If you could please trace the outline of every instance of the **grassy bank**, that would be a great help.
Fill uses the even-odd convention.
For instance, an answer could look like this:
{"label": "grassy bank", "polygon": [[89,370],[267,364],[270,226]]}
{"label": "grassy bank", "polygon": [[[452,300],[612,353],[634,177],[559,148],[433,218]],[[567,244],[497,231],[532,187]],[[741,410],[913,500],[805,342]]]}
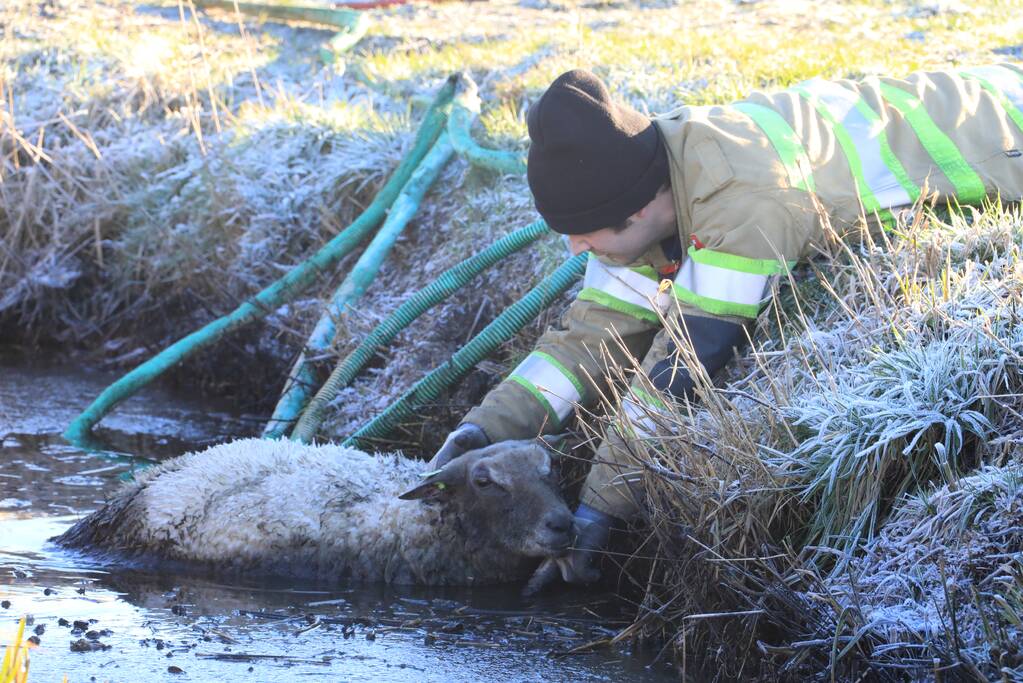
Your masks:
{"label": "grassy bank", "polygon": [[[484,108],[473,134],[486,145],[524,150],[526,109],[559,72],[579,65],[596,70],[619,96],[650,113],[741,97],[753,89],[782,88],[812,76],[857,77],[1023,57],[1023,20],[1014,2],[570,2],[538,0],[419,4],[372,11],[372,27],[341,66],[323,66],[317,52],[332,33],[313,27],[265,23],[180,3],[9,1],[0,10],[0,341],[75,350],[83,363],[130,367],[170,341],[232,308],[308,255],[359,214],[407,149],[426,100],[450,72],[465,69],[479,83]],[[681,667],[728,676],[903,676],[908,666],[924,677],[1022,677],[1018,653],[1023,582],[1020,561],[1020,364],[1021,218],[1013,209],[937,220],[922,211],[889,241],[839,243],[781,290],[780,305],[762,316],[753,349],[686,414],[673,417],[659,446],[636,452],[649,464],[649,542],[636,554],[658,557],[633,578],[647,596],[632,634],[662,634]],[[370,291],[342,321],[335,351],[344,353],[403,298],[470,251],[535,218],[524,179],[479,171],[458,160],[449,166]],[[364,378],[341,394],[327,429],[342,437],[455,349],[564,256],[558,239],[505,262],[405,332]],[[267,410],[326,296],[354,256],[301,299],[180,369],[173,380],[235,393],[249,409]],[[510,367],[557,312],[553,311],[476,372],[424,421],[396,440],[429,446]]]}
{"label": "grassy bank", "polygon": [[698,405],[680,407],[659,420],[663,432],[656,441],[634,444],[636,455],[648,465],[650,543],[660,559],[649,568],[647,599],[638,628],[658,630],[673,638],[676,657],[726,675],[800,678],[814,672],[826,678],[901,680],[907,675],[952,680],[1019,680],[1023,672],[1018,646],[1023,634],[1023,421],[1023,321],[1020,317],[1023,288],[1023,218],[1018,210],[996,207],[941,219],[922,211],[891,234],[850,244],[833,238],[830,251],[793,279],[762,318],[752,349],[716,386],[704,381]]}
{"label": "grassy bank", "polygon": [[[554,76],[568,67],[589,66],[606,78],[616,93],[648,112],[664,111],[678,104],[729,100],[755,88],[781,87],[814,75],[853,76],[982,61],[1018,50],[1020,29],[1004,3],[749,3],[513,2],[416,4],[371,12],[372,27],[341,67],[325,67],[317,52],[332,33],[316,27],[257,21],[172,0],[149,4],[114,0],[85,2],[13,0],[0,9],[3,129],[0,133],[0,224],[4,235],[0,264],[0,323],[3,340],[84,350],[89,361],[125,368],[253,294],[348,223],[369,200],[406,149],[425,100],[451,71],[466,69],[480,83],[484,106],[475,134],[487,145],[525,149],[524,111]],[[343,323],[339,352],[409,293],[466,252],[535,217],[524,179],[474,171],[460,161],[451,164],[372,289]],[[419,372],[448,356],[470,328],[478,329],[561,257],[553,238],[540,247],[541,259],[525,254],[489,272],[475,293],[457,296],[403,336],[395,352],[341,399],[333,433],[347,434],[366,414],[391,401]],[[328,289],[349,263],[342,263],[332,278],[257,326],[184,366],[176,380],[234,394],[248,409],[267,410]],[[490,365],[452,399],[451,416],[469,407],[500,373]],[[529,343],[526,338],[496,359],[505,367]],[[529,331],[534,337],[553,314]]]}

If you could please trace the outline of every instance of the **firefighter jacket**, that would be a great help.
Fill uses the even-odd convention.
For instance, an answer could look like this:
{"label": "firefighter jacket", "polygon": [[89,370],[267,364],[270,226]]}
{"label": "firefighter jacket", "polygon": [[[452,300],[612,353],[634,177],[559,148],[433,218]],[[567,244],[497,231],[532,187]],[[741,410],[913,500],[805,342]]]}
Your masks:
{"label": "firefighter jacket", "polygon": [[667,148],[678,235],[645,254],[639,262],[625,265],[590,257],[581,290],[566,313],[561,328],[544,333],[531,353],[464,420],[479,425],[492,441],[529,437],[562,429],[576,405],[591,406],[599,401],[606,363],[645,357],[667,311],[678,310],[705,333],[690,336],[696,354],[711,373],[727,361],[741,324],[757,316],[771,290],[769,279],[783,274],[823,239],[822,211],[838,230],[864,221],[891,222],[892,210],[912,205],[925,193],[963,204],[977,204],[989,196],[1014,201],[1023,197],[1023,65],[1000,64],[954,71],[916,73],[904,79],[870,78],[861,81],[812,79],[776,94],[754,93],[742,101],[723,106],[686,106],[654,119]]}

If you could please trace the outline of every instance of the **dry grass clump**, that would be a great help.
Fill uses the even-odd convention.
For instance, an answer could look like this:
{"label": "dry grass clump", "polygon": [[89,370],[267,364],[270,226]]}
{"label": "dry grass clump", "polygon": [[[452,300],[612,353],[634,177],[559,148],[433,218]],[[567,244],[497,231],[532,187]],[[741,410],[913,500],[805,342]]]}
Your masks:
{"label": "dry grass clump", "polygon": [[[637,626],[664,628],[673,634],[676,654],[690,667],[706,664],[723,677],[768,673],[798,677],[809,668],[844,675],[867,671],[896,677],[903,667],[948,667],[955,675],[996,671],[981,650],[1019,614],[1008,609],[1000,622],[992,618],[992,584],[1013,576],[1013,564],[983,576],[969,574],[956,605],[970,625],[987,616],[990,628],[955,632],[944,608],[909,640],[871,617],[865,606],[916,600],[921,611],[935,602],[934,583],[919,583],[914,591],[893,581],[876,583],[868,557],[889,553],[896,534],[909,545],[926,532],[907,533],[924,503],[902,507],[891,527],[883,525],[905,496],[946,501],[940,490],[971,490],[979,485],[970,473],[985,466],[1019,468],[1023,399],[1023,221],[1019,209],[994,206],[940,218],[921,210],[893,234],[851,242],[835,239],[813,265],[817,281],[795,277],[760,321],[751,350],[717,387],[701,376],[698,404],[672,405],[667,416],[651,416],[660,426],[658,439],[631,444],[648,471],[646,481],[651,537],[661,549],[650,573],[645,609]],[[1023,536],[1012,534],[1012,511],[1002,521],[976,526],[955,545],[973,550],[1000,546],[1006,558],[1021,557]],[[908,560],[904,557],[891,562],[896,575]],[[1011,602],[1017,585],[1000,598]],[[970,597],[969,584],[979,593],[979,602]]]}
{"label": "dry grass clump", "polygon": [[[30,2],[6,6],[4,17],[39,30],[26,45],[12,44],[4,78],[5,121],[0,138],[3,181],[0,185],[0,223],[4,228],[4,253],[0,255],[0,313],[33,336],[94,343],[118,334],[137,335],[129,321],[150,321],[164,311],[219,309],[236,303],[349,221],[400,155],[409,126],[408,115],[378,112],[372,102],[340,100],[314,109],[273,84],[274,68],[260,69],[268,84],[261,86],[250,38],[203,25],[188,11],[170,17],[102,4],[77,12],[61,7],[52,21],[39,21]],[[70,47],[59,39],[74,31],[82,37]],[[86,296],[74,296],[76,286],[93,290]]]}
{"label": "dry grass clump", "polygon": [[945,661],[963,661],[966,672],[1013,680],[1023,679],[1023,620],[1023,480],[1023,457],[1017,454],[1005,467],[985,466],[974,474],[906,498],[861,555],[852,560],[845,572],[836,572],[827,580],[827,591],[847,615],[848,627],[870,632],[897,646],[883,656],[891,665],[907,658],[927,660],[936,649]]}

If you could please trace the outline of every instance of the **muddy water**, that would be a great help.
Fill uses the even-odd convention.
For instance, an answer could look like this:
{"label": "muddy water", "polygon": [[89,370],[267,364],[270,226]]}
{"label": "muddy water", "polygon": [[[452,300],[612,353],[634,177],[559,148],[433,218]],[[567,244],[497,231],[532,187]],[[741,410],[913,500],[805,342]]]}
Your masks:
{"label": "muddy water", "polygon": [[70,681],[238,680],[505,681],[562,680],[583,681],[673,680],[663,665],[648,664],[649,658],[617,650],[586,654],[560,654],[611,634],[630,617],[626,607],[612,596],[572,590],[529,602],[520,598],[514,588],[459,590],[388,589],[380,586],[316,584],[285,580],[242,583],[187,572],[165,573],[105,565],[49,545],[46,539],[62,532],[79,516],[97,508],[134,464],[131,456],[161,459],[230,437],[254,433],[259,422],[192,399],[151,390],[125,404],[106,420],[98,436],[126,456],[120,459],[82,452],[65,444],[58,434],[114,376],[26,362],[26,358],[0,354],[0,642],[10,643],[18,618],[29,614],[41,645],[32,651],[30,681],[59,681],[66,674]]}

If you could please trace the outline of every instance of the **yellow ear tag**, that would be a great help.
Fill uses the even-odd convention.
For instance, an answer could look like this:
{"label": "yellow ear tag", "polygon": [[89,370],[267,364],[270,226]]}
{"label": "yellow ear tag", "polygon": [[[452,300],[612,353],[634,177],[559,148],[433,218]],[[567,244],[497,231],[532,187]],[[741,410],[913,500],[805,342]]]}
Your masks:
{"label": "yellow ear tag", "polygon": [[443,490],[446,488],[446,484],[443,482],[438,482],[434,485],[436,486],[438,490]]}

